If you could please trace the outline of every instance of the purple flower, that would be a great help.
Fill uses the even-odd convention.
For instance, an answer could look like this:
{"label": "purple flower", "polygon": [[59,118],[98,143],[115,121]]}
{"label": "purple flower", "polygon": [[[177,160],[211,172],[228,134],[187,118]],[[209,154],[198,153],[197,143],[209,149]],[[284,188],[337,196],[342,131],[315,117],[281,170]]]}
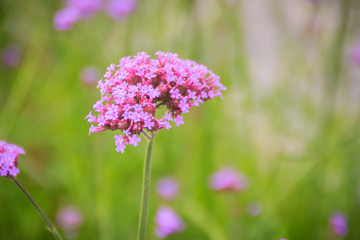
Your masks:
{"label": "purple flower", "polygon": [[[161,129],[171,129],[170,122],[174,122],[177,127],[184,123],[182,114],[189,112],[190,108],[210,99],[217,96],[222,97],[222,91],[226,89],[220,82],[218,77],[204,66],[192,61],[179,59],[176,54],[157,52],[158,59],[150,59],[150,56],[143,52],[134,57],[125,57],[120,60],[118,65],[112,64],[108,67],[103,79],[98,82],[98,86],[101,94],[101,100],[97,101],[93,106],[94,110],[98,113],[98,117],[91,114],[86,117],[90,123],[94,123],[98,125],[97,127],[91,126],[90,132],[98,132],[108,130],[120,130],[126,135],[119,141],[115,141],[117,151],[123,152],[126,145],[131,144],[136,146],[141,139],[137,136],[144,132],[147,135],[154,133]],[[167,110],[162,118],[156,118],[156,110],[162,106],[166,107]]]}
{"label": "purple flower", "polygon": [[344,236],[346,235],[348,231],[347,226],[347,220],[343,213],[341,212],[335,212],[331,215],[330,219],[330,223],[333,231],[336,235],[340,236]]}
{"label": "purple flower", "polygon": [[247,188],[247,182],[245,178],[238,172],[233,168],[231,167],[225,167],[213,174],[210,180],[210,187],[215,190],[222,191],[232,191],[243,190]]}
{"label": "purple flower", "polygon": [[360,65],[360,42],[350,48],[349,53],[351,61],[356,65]]}
{"label": "purple flower", "polygon": [[102,7],[102,0],[68,0],[67,4],[67,8],[76,9],[81,17],[84,18],[90,17],[96,14]]}
{"label": "purple flower", "polygon": [[260,203],[258,202],[252,202],[248,204],[247,209],[248,214],[252,216],[256,216],[260,214],[262,210],[262,207]]}
{"label": "purple flower", "polygon": [[63,31],[70,30],[74,24],[75,23],[80,19],[80,14],[78,10],[74,8],[66,8],[55,13],[54,20],[54,26],[56,30]]}
{"label": "purple flower", "polygon": [[20,154],[25,154],[25,151],[20,147],[13,144],[8,143],[4,141],[0,141],[0,176],[7,177],[13,176],[14,178],[19,173],[19,169],[17,167],[17,159]]}
{"label": "purple flower", "polygon": [[56,218],[57,222],[59,225],[59,227],[65,230],[72,230],[76,229],[82,225],[83,221],[83,216],[81,212],[76,207],[72,206],[68,206],[61,208],[58,212]]}
{"label": "purple flower", "polygon": [[178,192],[178,183],[174,178],[168,177],[164,177],[158,181],[156,188],[158,194],[165,199],[169,199],[168,200],[174,199],[177,196]]}
{"label": "purple flower", "polygon": [[19,63],[19,54],[20,56],[19,48],[15,45],[9,45],[2,50],[2,59],[3,65],[9,68],[11,68],[16,67]]}
{"label": "purple flower", "polygon": [[128,16],[129,15],[136,9],[137,5],[137,1],[135,0],[111,0],[106,4],[105,9],[106,13],[111,17],[115,19],[122,19]]}
{"label": "purple flower", "polygon": [[185,228],[184,224],[180,218],[171,208],[167,207],[160,207],[157,212],[156,217],[156,235],[161,238],[164,238],[174,233],[183,231]]}
{"label": "purple flower", "polygon": [[91,85],[97,82],[100,76],[99,71],[96,67],[88,66],[89,67],[85,67],[80,70],[80,79],[83,83],[87,85]]}

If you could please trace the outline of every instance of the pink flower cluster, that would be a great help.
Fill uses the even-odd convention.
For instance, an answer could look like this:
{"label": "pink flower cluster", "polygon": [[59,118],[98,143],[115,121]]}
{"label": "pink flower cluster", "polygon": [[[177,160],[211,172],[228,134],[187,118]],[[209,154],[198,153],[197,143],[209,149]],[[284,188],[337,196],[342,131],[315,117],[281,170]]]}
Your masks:
{"label": "pink flower cluster", "polygon": [[170,200],[174,199],[178,194],[178,184],[177,180],[171,177],[164,177],[158,181],[156,188],[157,192],[161,197],[165,199]]}
{"label": "pink flower cluster", "polygon": [[233,168],[228,166],[229,167],[224,167],[212,175],[210,181],[210,187],[215,190],[220,191],[238,191],[246,189],[248,185],[247,181],[243,175]]}
{"label": "pink flower cluster", "polygon": [[332,214],[330,218],[330,223],[333,231],[336,235],[341,237],[346,235],[348,231],[347,223],[347,219],[343,213],[338,211]]}
{"label": "pink flower cluster", "polygon": [[80,210],[78,209],[74,206],[65,206],[60,209],[56,217],[56,219],[60,227],[65,230],[71,230],[76,229],[82,225],[83,223],[83,216]]}
{"label": "pink flower cluster", "polygon": [[62,31],[70,30],[74,24],[80,20],[85,18],[89,18],[93,16],[103,9],[109,16],[115,19],[121,19],[128,16],[130,14],[136,9],[137,5],[137,0],[110,0],[106,2],[103,0],[67,0],[65,8],[55,13],[54,20],[54,25],[55,29]]}
{"label": "pink flower cluster", "polygon": [[157,212],[155,222],[156,220],[156,235],[161,238],[163,238],[167,237],[167,236],[175,233],[184,231],[185,227],[184,223],[183,222],[177,214],[177,213],[172,210],[171,208],[162,206],[164,207],[159,208]]}
{"label": "pink flower cluster", "polygon": [[[118,65],[112,64],[108,67],[104,79],[100,80],[98,84],[101,94],[101,99],[94,104],[93,108],[99,115],[93,116],[91,110],[86,118],[88,122],[98,124],[90,126],[90,132],[100,132],[106,130],[120,130],[125,134],[115,136],[116,151],[124,152],[126,145],[130,144],[136,146],[140,141],[140,134],[148,136],[164,128],[169,129],[173,126],[169,123],[174,122],[177,127],[184,123],[182,114],[189,112],[190,108],[210,99],[218,96],[222,97],[222,91],[226,89],[219,81],[219,77],[213,73],[204,66],[190,60],[183,60],[178,58],[177,54],[160,52],[156,53],[158,59],[151,59],[145,52],[141,52],[133,57],[125,57],[120,60]],[[156,117],[156,110],[163,105],[167,110],[162,118]]]}
{"label": "pink flower cluster", "polygon": [[11,176],[15,177],[19,173],[19,169],[17,167],[17,159],[20,154],[25,154],[25,151],[20,147],[13,144],[8,143],[4,141],[0,141],[0,176],[10,177]]}

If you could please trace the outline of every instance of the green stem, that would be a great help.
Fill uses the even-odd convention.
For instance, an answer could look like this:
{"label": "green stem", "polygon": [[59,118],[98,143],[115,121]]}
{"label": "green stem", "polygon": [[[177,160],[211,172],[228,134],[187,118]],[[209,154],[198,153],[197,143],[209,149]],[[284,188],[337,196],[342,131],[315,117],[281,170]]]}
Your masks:
{"label": "green stem", "polygon": [[49,220],[46,216],[42,211],[35,201],[23,186],[17,180],[15,177],[11,176],[10,178],[12,179],[14,183],[18,186],[31,202],[47,224],[49,228],[48,230],[51,232],[52,232],[56,239],[60,240],[64,240],[62,238],[55,227]]}
{"label": "green stem", "polygon": [[154,134],[151,139],[148,141],[147,148],[145,156],[143,174],[142,198],[141,205],[139,222],[138,231],[138,240],[145,240],[146,238],[146,231],[148,212],[149,203],[150,187],[151,163],[152,153],[152,152],[154,140]]}

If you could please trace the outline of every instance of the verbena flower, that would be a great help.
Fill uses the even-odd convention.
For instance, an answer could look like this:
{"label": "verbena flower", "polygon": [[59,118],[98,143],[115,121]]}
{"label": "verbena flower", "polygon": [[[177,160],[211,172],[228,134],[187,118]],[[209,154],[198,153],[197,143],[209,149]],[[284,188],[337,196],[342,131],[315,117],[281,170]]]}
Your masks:
{"label": "verbena flower", "polygon": [[76,9],[79,13],[82,19],[83,18],[87,18],[92,16],[96,14],[102,8],[103,2],[102,0],[68,0],[67,3],[66,8]]}
{"label": "verbena flower", "polygon": [[135,0],[111,0],[106,4],[105,9],[106,13],[111,17],[115,19],[122,19],[128,16],[129,15],[136,9],[137,5],[137,1]]}
{"label": "verbena flower", "polygon": [[349,52],[350,58],[353,63],[353,64],[358,65],[360,65],[360,42],[356,44],[350,48]]}
{"label": "verbena flower", "polygon": [[80,18],[80,13],[77,9],[73,8],[66,8],[62,10],[56,12],[54,18],[54,26],[56,30],[63,31],[70,30],[73,26]]}
{"label": "verbena flower", "polygon": [[17,159],[20,154],[25,154],[25,151],[20,147],[14,144],[11,144],[4,141],[0,141],[0,176],[7,177],[13,176],[14,178],[19,173],[19,169],[17,167]]}
{"label": "verbena flower", "polygon": [[79,209],[73,206],[67,206],[60,208],[60,209],[57,214],[56,219],[56,220],[59,225],[59,227],[65,230],[72,230],[76,229],[82,225],[83,221],[83,216]]}
{"label": "verbena flower", "polygon": [[[121,59],[117,65],[112,64],[108,67],[103,79],[98,82],[98,87],[101,93],[101,99],[94,104],[93,107],[97,115],[94,116],[91,111],[87,116],[88,122],[97,124],[97,126],[91,125],[89,134],[93,132],[99,132],[107,130],[120,130],[124,134],[115,136],[116,151],[123,152],[128,144],[136,146],[140,141],[139,134],[148,135],[164,128],[170,129],[173,121],[177,127],[184,123],[182,114],[189,112],[190,107],[197,106],[203,102],[218,96],[222,97],[222,91],[226,89],[219,81],[219,77],[202,65],[190,60],[183,60],[178,58],[177,54],[160,52],[156,53],[158,59],[152,59],[144,52],[140,52],[134,57],[125,57]],[[163,105],[167,110],[164,116],[158,117],[156,110]]]}
{"label": "verbena flower", "polygon": [[168,207],[160,207],[157,212],[155,222],[156,220],[156,235],[161,238],[164,238],[174,233],[183,231],[185,228],[184,224],[180,218],[173,209],[172,209]]}
{"label": "verbena flower", "polygon": [[256,216],[260,214],[262,210],[262,205],[258,202],[252,202],[248,204],[247,209],[248,214],[252,216]]}
{"label": "verbena flower", "polygon": [[56,30],[62,31],[66,31],[71,29],[76,22],[84,18],[88,18],[96,14],[100,10],[101,10],[103,6],[102,0],[68,0],[64,9],[60,10],[55,13],[54,20],[54,26]]}
{"label": "verbena flower", "polygon": [[81,69],[80,72],[79,76],[81,81],[86,85],[90,85],[94,84],[98,81],[99,77],[99,71],[96,67],[88,66]]}
{"label": "verbena flower", "polygon": [[164,177],[158,181],[156,188],[158,194],[163,198],[169,200],[173,199],[177,196],[178,192],[178,183],[174,178],[168,177]]}
{"label": "verbena flower", "polygon": [[3,65],[9,68],[11,68],[15,67],[19,64],[20,54],[19,48],[15,45],[9,45],[2,50],[1,54]]}
{"label": "verbena flower", "polygon": [[332,214],[330,218],[330,223],[333,231],[336,235],[340,236],[344,236],[346,235],[348,231],[347,224],[347,220],[343,213],[339,212],[336,212]]}
{"label": "verbena flower", "polygon": [[234,191],[246,189],[248,184],[247,183],[246,179],[237,171],[234,168],[230,167],[224,167],[212,175],[210,181],[210,187],[215,190],[222,191]]}

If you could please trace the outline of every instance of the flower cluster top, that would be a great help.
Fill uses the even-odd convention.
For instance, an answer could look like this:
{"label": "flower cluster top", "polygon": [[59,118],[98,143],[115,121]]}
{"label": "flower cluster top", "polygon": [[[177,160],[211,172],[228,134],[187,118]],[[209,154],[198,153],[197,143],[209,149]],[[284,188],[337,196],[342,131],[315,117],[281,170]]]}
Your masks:
{"label": "flower cluster top", "polygon": [[[176,127],[184,123],[182,113],[187,113],[192,106],[200,106],[198,104],[218,96],[222,97],[222,91],[226,89],[219,81],[219,77],[202,65],[190,60],[183,60],[178,58],[177,54],[160,52],[156,53],[158,59],[152,59],[145,52],[141,52],[133,57],[125,57],[120,60],[118,65],[112,64],[108,67],[103,79],[98,82],[98,87],[101,93],[101,99],[94,104],[93,107],[98,116],[94,116],[91,111],[87,117],[88,122],[98,124],[90,126],[90,132],[98,132],[106,130],[121,130],[125,135],[115,136],[116,151],[124,152],[126,145],[130,144],[136,146],[140,140],[139,135],[151,136],[155,132],[162,128],[171,129],[171,122],[175,122]],[[156,110],[163,105],[167,109],[166,114],[159,119],[156,115]]]}
{"label": "flower cluster top", "polygon": [[20,147],[13,144],[8,143],[4,141],[0,141],[0,176],[9,177],[11,176],[15,177],[19,173],[19,169],[17,167],[17,159],[20,154],[25,154],[25,151]]}

